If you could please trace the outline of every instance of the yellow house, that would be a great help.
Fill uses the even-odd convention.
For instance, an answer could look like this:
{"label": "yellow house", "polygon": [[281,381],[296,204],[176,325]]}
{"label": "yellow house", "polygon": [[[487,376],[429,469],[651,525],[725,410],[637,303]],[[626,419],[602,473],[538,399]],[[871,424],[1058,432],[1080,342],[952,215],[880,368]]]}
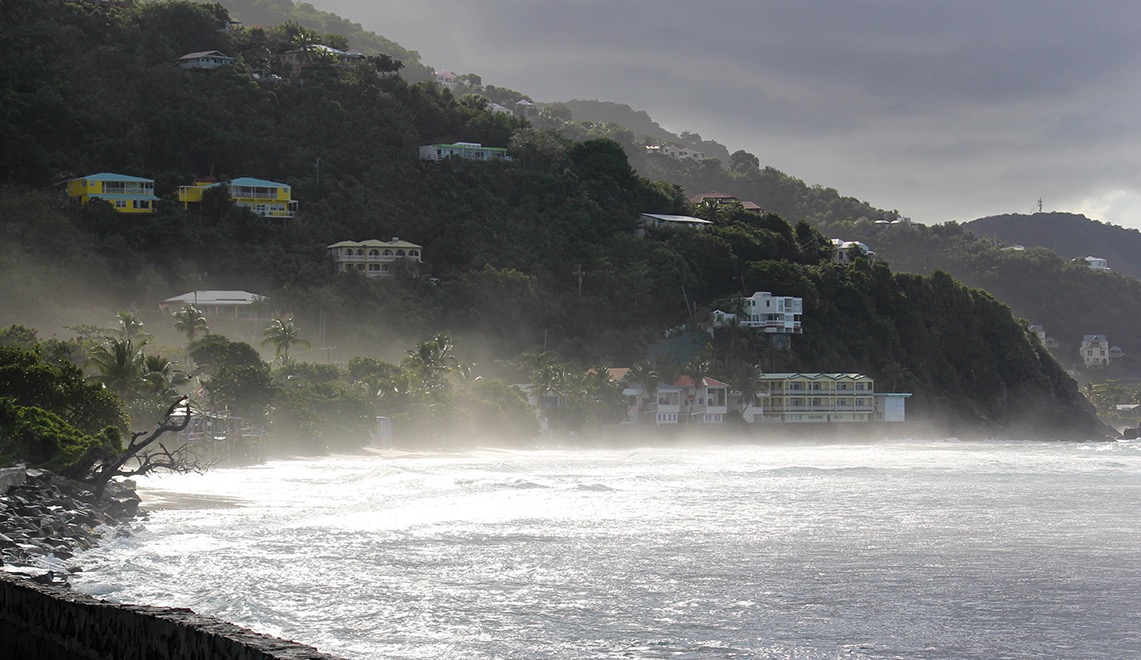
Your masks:
{"label": "yellow house", "polygon": [[779,421],[787,423],[810,422],[868,422],[875,417],[875,401],[874,380],[866,375],[855,373],[767,373],[760,376],[757,389],[757,409],[753,411],[754,417],[764,416],[764,421]]}
{"label": "yellow house", "polygon": [[228,185],[230,198],[236,205],[249,208],[258,216],[272,218],[292,218],[296,216],[298,202],[291,200],[291,187],[283,183],[247,177],[241,177],[223,184],[207,180],[196,180],[193,185],[181,187],[178,194],[179,201],[187,208],[192,203],[201,203],[205,190],[220,185]]}
{"label": "yellow house", "polygon": [[146,214],[153,213],[158,199],[154,193],[154,180],[112,173],[99,173],[67,181],[67,193],[70,197],[79,199],[83,203],[87,203],[93,199],[101,199],[111,203],[117,212],[127,214]]}

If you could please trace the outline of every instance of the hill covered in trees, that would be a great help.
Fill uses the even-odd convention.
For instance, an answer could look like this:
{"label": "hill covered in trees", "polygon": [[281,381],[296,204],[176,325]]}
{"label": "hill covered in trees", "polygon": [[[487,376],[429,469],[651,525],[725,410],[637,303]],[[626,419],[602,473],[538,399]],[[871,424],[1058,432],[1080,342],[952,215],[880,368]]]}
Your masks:
{"label": "hill covered in trees", "polygon": [[[159,300],[194,289],[243,289],[268,296],[273,309],[316,340],[312,362],[337,360],[342,365],[284,363],[273,373],[242,348],[198,355],[241,356],[245,368],[281,393],[307,382],[298,400],[320,399],[328,405],[291,427],[337,418],[337,402],[367,382],[373,394],[353,399],[353,417],[367,418],[381,391],[412,393],[411,378],[430,391],[432,370],[397,369],[401,354],[442,333],[488,381],[525,382],[543,365],[590,374],[587,368],[643,362],[649,345],[667,332],[705,332],[708,313],[758,289],[805,298],[804,331],[786,351],[753,333],[717,331],[703,355],[708,371],[747,392],[756,370],[865,372],[889,389],[914,392],[908,415],[936,424],[939,431],[1086,438],[1100,430],[1074,383],[1003,304],[944,275],[895,274],[883,263],[834,264],[829,238],[803,219],[806,207],[815,223],[877,216],[878,210],[825,189],[815,189],[742,156],[733,171],[698,163],[711,185],[802,220],[728,209],[705,231],[641,228],[640,213],[692,213],[680,186],[640,175],[622,139],[582,134],[579,140],[488,108],[487,98],[471,91],[458,97],[432,82],[412,82],[395,74],[391,55],[343,62],[317,55],[307,58],[303,76],[290,76],[279,55],[309,51],[323,36],[295,23],[224,31],[229,15],[221,6],[186,2],[116,3],[12,0],[0,8],[0,45],[11,65],[1,72],[6,113],[0,120],[0,237],[0,272],[10,284],[3,300],[3,318],[64,336],[80,324],[104,324],[114,310],[133,308],[151,329],[172,323],[155,308]],[[219,195],[193,210],[177,203],[177,188],[209,174],[219,178],[250,176],[286,182],[301,205],[297,218],[273,224]],[[422,246],[425,263],[418,273],[376,280],[334,271],[324,249],[333,242],[395,236]],[[159,199],[155,213],[131,220],[102,202],[76,206],[61,193],[60,182],[101,170],[154,178]],[[459,140],[508,147],[512,160],[422,162],[418,146]],[[181,54],[214,48],[236,58],[235,64],[208,72],[178,67]],[[348,377],[349,357],[383,361]],[[399,404],[428,415],[430,399],[405,399]],[[196,364],[194,345],[183,358]],[[481,402],[503,394],[488,390]]]}
{"label": "hill covered in trees", "polygon": [[963,224],[964,228],[979,235],[993,237],[1008,245],[1046,248],[1067,259],[1078,259],[1090,256],[1096,256],[1107,259],[1111,269],[1141,280],[1141,262],[1136,258],[1141,252],[1141,231],[1130,229],[1091,219],[1079,214],[1052,212],[1029,214],[1009,214],[982,218]]}

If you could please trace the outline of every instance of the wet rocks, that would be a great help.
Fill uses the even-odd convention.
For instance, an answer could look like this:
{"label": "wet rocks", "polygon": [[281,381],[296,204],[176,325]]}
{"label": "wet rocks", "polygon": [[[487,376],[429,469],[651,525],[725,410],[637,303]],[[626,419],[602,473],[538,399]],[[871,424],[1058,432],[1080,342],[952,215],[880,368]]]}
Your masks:
{"label": "wet rocks", "polygon": [[93,493],[87,485],[41,470],[20,468],[23,478],[13,477],[10,470],[5,471],[9,485],[0,485],[0,570],[10,573],[19,573],[45,583],[65,584],[69,569],[64,562],[76,553],[91,547],[103,536],[139,514],[139,498],[135,492],[133,482],[109,483],[102,501],[97,502]]}

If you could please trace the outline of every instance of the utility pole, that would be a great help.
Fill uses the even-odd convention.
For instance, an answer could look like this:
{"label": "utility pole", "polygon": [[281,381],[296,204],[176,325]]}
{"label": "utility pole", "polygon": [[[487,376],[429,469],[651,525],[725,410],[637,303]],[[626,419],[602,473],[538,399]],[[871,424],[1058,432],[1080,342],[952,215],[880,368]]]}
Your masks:
{"label": "utility pole", "polygon": [[582,269],[581,264],[576,266],[576,272],[578,280],[578,297],[581,298],[582,296],[583,273]]}

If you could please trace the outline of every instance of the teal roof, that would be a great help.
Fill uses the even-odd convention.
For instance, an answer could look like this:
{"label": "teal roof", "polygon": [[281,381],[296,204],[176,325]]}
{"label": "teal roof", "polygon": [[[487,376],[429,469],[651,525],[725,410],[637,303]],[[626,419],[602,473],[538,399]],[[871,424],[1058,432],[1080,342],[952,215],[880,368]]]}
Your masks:
{"label": "teal roof", "polygon": [[254,187],[263,187],[288,188],[289,186],[283,183],[260,179],[249,177],[241,177],[230,181],[230,185]]}
{"label": "teal roof", "polygon": [[78,179],[105,181],[140,182],[153,183],[153,179],[137,177],[112,173],[98,173],[82,177],[78,177]]}

